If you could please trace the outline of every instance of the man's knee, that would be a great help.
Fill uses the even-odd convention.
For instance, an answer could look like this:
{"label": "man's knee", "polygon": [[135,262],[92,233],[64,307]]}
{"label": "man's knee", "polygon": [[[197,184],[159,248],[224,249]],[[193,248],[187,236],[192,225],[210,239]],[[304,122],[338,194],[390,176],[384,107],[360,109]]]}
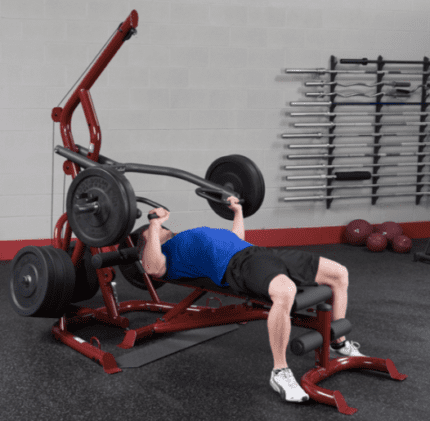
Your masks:
{"label": "man's knee", "polygon": [[269,287],[269,294],[273,303],[276,303],[289,305],[293,303],[295,296],[297,292],[297,288],[294,282],[289,278],[285,275],[278,275],[270,282]]}
{"label": "man's knee", "polygon": [[345,266],[341,265],[339,265],[338,274],[339,282],[340,286],[347,288],[349,283],[349,275],[348,270]]}

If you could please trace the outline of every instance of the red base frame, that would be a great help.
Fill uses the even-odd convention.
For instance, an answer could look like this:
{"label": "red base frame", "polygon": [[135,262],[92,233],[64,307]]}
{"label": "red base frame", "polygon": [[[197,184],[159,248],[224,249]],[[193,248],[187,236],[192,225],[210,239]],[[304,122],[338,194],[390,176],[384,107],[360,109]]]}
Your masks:
{"label": "red base frame", "polygon": [[[213,298],[208,299],[205,306],[197,306],[193,305],[202,295],[212,290],[185,284],[194,291],[177,304],[161,301],[148,275],[143,275],[152,300],[132,300],[120,303],[116,301],[111,282],[103,280],[113,278],[114,268],[99,269],[99,278],[103,296],[108,304],[104,307],[95,309],[80,307],[64,316],[53,326],[52,331],[56,339],[102,365],[106,373],[113,374],[122,371],[118,366],[112,354],[102,351],[99,340],[93,337],[89,343],[67,331],[67,326],[81,326],[93,320],[120,327],[125,329],[125,336],[119,347],[125,349],[132,348],[138,340],[151,337],[154,333],[168,333],[213,326],[267,319],[269,312],[268,303],[252,299],[238,305],[231,305],[214,308],[208,305]],[[399,373],[391,360],[366,357],[346,357],[330,360],[330,337],[332,313],[316,309],[316,317],[295,313],[291,317],[292,325],[316,330],[323,336],[323,345],[315,351],[316,368],[310,370],[301,378],[301,385],[314,401],[337,407],[339,412],[350,415],[355,413],[358,409],[349,407],[340,392],[321,388],[316,384],[338,372],[356,368],[386,372],[395,380],[404,380],[407,376]],[[164,313],[163,317],[157,319],[155,323],[136,329],[128,330],[129,320],[120,314],[135,311],[150,311]],[[97,346],[93,345],[93,341],[97,341]]]}

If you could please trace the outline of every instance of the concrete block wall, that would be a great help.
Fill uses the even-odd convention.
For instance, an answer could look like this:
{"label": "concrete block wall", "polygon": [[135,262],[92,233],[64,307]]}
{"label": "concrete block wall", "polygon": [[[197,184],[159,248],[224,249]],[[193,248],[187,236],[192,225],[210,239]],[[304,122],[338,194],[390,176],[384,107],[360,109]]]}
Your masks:
{"label": "concrete block wall", "polygon": [[[71,180],[64,178],[62,168],[64,159],[52,154],[53,144],[62,144],[58,125],[52,126],[51,113],[113,32],[134,8],[139,12],[138,34],[124,45],[91,90],[102,131],[102,154],[121,162],[137,162],[181,168],[203,177],[209,164],[220,156],[237,153],[250,157],[263,172],[266,183],[266,198],[259,212],[246,220],[246,229],[266,229],[346,225],[351,219],[364,218],[374,223],[390,220],[404,222],[427,220],[428,202],[415,206],[413,198],[382,199],[373,207],[369,199],[335,202],[329,211],[322,202],[283,203],[285,180],[285,141],[280,138],[281,133],[290,130],[289,102],[302,98],[304,77],[292,77],[284,74],[285,67],[328,67],[330,54],[339,57],[358,57],[419,60],[430,53],[430,3],[423,0],[407,1],[304,0],[299,2],[290,0],[152,0],[0,0],[0,241],[50,238],[53,225],[64,211],[64,197]],[[204,200],[194,194],[195,186],[178,179],[130,174],[129,178],[138,194],[160,202],[171,209],[170,226],[175,232],[201,225],[230,228],[231,224],[215,215]],[[89,138],[82,109],[75,110],[72,127],[76,143],[87,146]]]}

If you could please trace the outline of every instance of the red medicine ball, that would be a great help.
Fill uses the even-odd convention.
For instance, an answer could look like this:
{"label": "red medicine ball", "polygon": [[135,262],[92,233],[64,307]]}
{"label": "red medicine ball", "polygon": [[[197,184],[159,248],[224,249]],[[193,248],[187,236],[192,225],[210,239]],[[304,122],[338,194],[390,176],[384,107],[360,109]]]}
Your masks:
{"label": "red medicine ball", "polygon": [[394,222],[390,221],[386,222],[385,222],[376,228],[376,232],[379,232],[386,236],[389,243],[390,242],[391,243],[394,239],[395,237],[403,234],[403,231],[400,225]]}
{"label": "red medicine ball", "polygon": [[410,251],[412,247],[412,240],[406,236],[404,235],[400,235],[395,237],[392,244],[393,246],[394,251],[398,253],[406,253]]}
{"label": "red medicine ball", "polygon": [[366,244],[367,248],[371,251],[376,252],[380,252],[386,249],[388,242],[386,236],[380,233],[371,233],[367,239]]}
{"label": "red medicine ball", "polygon": [[347,226],[345,234],[345,237],[348,243],[354,245],[364,245],[368,237],[372,232],[373,229],[371,224],[364,220],[358,219],[350,222]]}

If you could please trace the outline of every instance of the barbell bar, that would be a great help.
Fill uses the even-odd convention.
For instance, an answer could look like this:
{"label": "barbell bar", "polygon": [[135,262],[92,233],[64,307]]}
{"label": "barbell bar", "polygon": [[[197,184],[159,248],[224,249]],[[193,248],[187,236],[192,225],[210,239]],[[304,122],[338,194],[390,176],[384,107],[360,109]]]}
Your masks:
{"label": "barbell bar", "polygon": [[[181,172],[181,177],[178,177],[197,184],[194,180],[201,180],[201,188],[196,189],[196,194],[206,199],[213,210],[220,216],[227,219],[233,219],[233,212],[225,206],[230,203],[225,199],[231,195],[236,196],[245,195],[245,198],[239,198],[239,202],[243,205],[243,213],[244,217],[250,216],[258,210],[264,200],[265,190],[265,185],[264,178],[261,172],[255,164],[250,159],[240,155],[229,155],[228,157],[231,162],[226,162],[226,157],[222,157],[213,162],[207,171],[205,180],[186,172],[167,167],[159,167],[137,164],[120,164],[102,155],[99,155],[99,163],[108,165],[120,167],[124,165],[138,165],[140,169],[143,167],[146,171],[139,170],[133,172],[142,172],[176,177],[175,172]],[[78,152],[81,156],[86,157],[88,153],[88,149],[77,144]],[[237,170],[241,172],[241,176],[246,180],[240,184],[240,175],[231,173]],[[69,150],[65,148],[60,147],[59,152],[67,154]],[[247,189],[245,185],[247,180],[254,185]],[[219,182],[224,184],[224,180],[227,188],[221,190]],[[235,180],[225,180],[228,174]],[[192,176],[193,180],[187,179],[188,175]],[[216,183],[211,183],[212,178],[216,180]],[[221,198],[216,198],[213,194],[221,196]],[[125,166],[123,172],[128,171]],[[238,193],[234,188],[241,191]],[[147,172],[148,168],[152,172]],[[163,172],[159,173],[160,168]]]}
{"label": "barbell bar", "polygon": [[287,155],[287,158],[292,160],[297,159],[314,159],[349,158],[374,157],[389,157],[412,156],[429,156],[430,153],[420,152],[402,152],[400,153],[384,153],[372,154],[360,153],[352,154],[339,154],[335,155],[325,154],[312,154],[300,155],[302,154]]}
{"label": "barbell bar", "polygon": [[377,137],[386,136],[390,137],[417,136],[429,136],[430,132],[414,132],[416,133],[408,132],[400,132],[394,133],[390,132],[386,132],[362,133],[324,133],[318,132],[320,133],[285,133],[280,136],[283,138],[312,138],[335,137]]}
{"label": "barbell bar", "polygon": [[317,68],[315,69],[285,69],[285,73],[290,74],[352,74],[358,74],[389,75],[429,75],[430,72],[416,71],[411,71],[389,70],[347,70],[343,69],[339,70],[333,70],[322,68]]}
{"label": "barbell bar", "polygon": [[[227,195],[231,195],[232,192],[227,190],[216,184],[188,172],[178,169],[167,167],[149,165],[133,163],[120,163],[104,157],[101,162],[110,166],[114,169],[121,173],[129,172],[136,173],[141,173],[166,176],[178,178],[189,182],[212,191],[216,191],[220,194]],[[100,167],[101,164],[86,158],[87,149],[79,145],[75,145],[79,148],[79,153],[74,152],[64,147],[57,145],[53,151],[58,154],[77,164],[83,168]]]}
{"label": "barbell bar", "polygon": [[[57,145],[55,152],[88,169],[78,173],[71,184],[67,196],[67,214],[69,223],[73,231],[82,242],[92,247],[105,247],[120,243],[128,236],[141,213],[137,208],[137,202],[142,202],[154,207],[165,207],[145,198],[136,198],[133,188],[123,172],[136,172],[170,176],[186,180],[200,186],[196,191],[197,194],[207,199],[211,208],[220,216],[226,219],[234,220],[234,213],[229,207],[228,196],[236,196],[242,204],[243,217],[251,216],[261,207],[265,194],[265,187],[263,175],[253,161],[243,155],[230,155],[216,159],[209,168],[204,179],[187,172],[173,168],[138,164],[121,164],[111,160],[111,164],[96,163],[82,155],[85,151],[77,145],[80,154]],[[105,157],[98,158],[103,162],[108,162]],[[158,216],[149,215],[149,220]]]}
{"label": "barbell bar", "polygon": [[377,60],[370,60],[366,58],[362,58],[360,59],[340,59],[340,63],[343,64],[359,64],[363,65],[372,64],[406,64],[410,65],[413,64],[418,65],[422,65],[429,64],[429,61],[420,61],[398,60],[383,60],[385,59]]}
{"label": "barbell bar", "polygon": [[342,148],[365,147],[400,147],[419,146],[423,146],[430,145],[430,142],[402,142],[400,143],[385,143],[381,144],[367,143],[345,144],[304,144],[300,145],[296,144],[292,144],[288,145],[288,148],[293,149],[310,149],[327,148],[331,149],[338,148]]}
{"label": "barbell bar", "polygon": [[387,116],[426,116],[430,113],[424,112],[314,112],[308,113],[296,112],[292,112],[288,114],[293,117],[309,117],[313,116],[317,117],[321,116],[322,117],[350,116],[382,116],[380,117]]}
{"label": "barbell bar", "polygon": [[[337,172],[333,175],[329,175],[321,174],[323,175],[291,176],[286,176],[285,179],[288,180],[299,180],[322,179],[329,179],[337,181],[352,180],[367,179],[379,177],[416,176],[425,176],[430,175],[430,172],[404,173],[399,173],[377,174],[373,175],[369,172]],[[357,176],[353,175],[357,174]]]}
{"label": "barbell bar", "polygon": [[293,123],[294,127],[302,128],[305,127],[326,127],[330,128],[339,127],[369,127],[390,126],[425,126],[429,125],[429,122],[380,122],[376,123],[370,122],[352,122],[342,123],[329,122],[325,123]]}
{"label": "barbell bar", "polygon": [[338,92],[306,92],[305,95],[307,97],[314,97],[321,98],[329,96],[337,96],[343,98],[348,98],[358,96],[366,97],[371,98],[379,97],[388,96],[396,98],[409,97],[413,92],[402,90],[393,90],[391,91],[383,92],[368,94],[369,93],[359,92],[344,93]]}
{"label": "barbell bar", "polygon": [[301,201],[320,201],[332,199],[351,199],[358,198],[389,197],[412,196],[429,196],[430,192],[422,192],[418,193],[400,193],[382,194],[360,195],[344,195],[322,196],[324,195],[319,196],[315,196],[284,198],[284,202]]}
{"label": "barbell bar", "polygon": [[322,101],[315,101],[311,102],[301,101],[294,101],[289,103],[292,106],[302,106],[306,107],[323,106],[364,106],[387,105],[385,106],[396,105],[394,106],[401,105],[412,105],[414,106],[429,105],[428,103],[416,102],[391,102],[387,103],[377,102],[344,102]]}
{"label": "barbell bar", "polygon": [[360,86],[371,87],[383,86],[400,87],[410,87],[412,83],[408,82],[398,82],[394,81],[388,82],[379,82],[370,84],[362,82],[343,83],[343,84],[336,81],[331,82],[323,81],[316,82],[308,81],[310,82],[305,82],[305,86],[330,86],[334,85],[344,87]]}
{"label": "barbell bar", "polygon": [[393,167],[416,166],[430,166],[430,162],[421,162],[419,163],[401,163],[379,164],[345,164],[327,165],[325,164],[315,165],[297,166],[299,165],[291,166],[284,166],[284,170],[293,170],[316,169],[339,168],[352,168],[350,167],[356,168],[379,167]]}
{"label": "barbell bar", "polygon": [[384,187],[394,187],[417,186],[429,186],[430,182],[421,182],[417,183],[404,183],[382,184],[362,184],[340,185],[329,185],[311,186],[289,187],[285,187],[285,191],[292,191],[313,190],[329,189],[352,188],[362,188],[379,187],[383,188]]}

